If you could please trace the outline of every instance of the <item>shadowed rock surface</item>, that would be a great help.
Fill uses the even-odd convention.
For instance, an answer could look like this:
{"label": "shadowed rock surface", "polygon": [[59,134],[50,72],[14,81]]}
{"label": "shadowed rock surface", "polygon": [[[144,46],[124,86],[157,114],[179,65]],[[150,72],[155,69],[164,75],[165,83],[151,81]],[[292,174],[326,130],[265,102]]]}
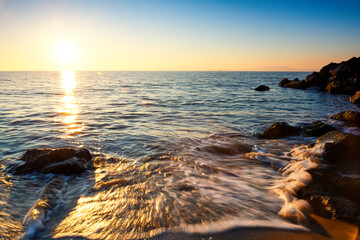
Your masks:
{"label": "shadowed rock surface", "polygon": [[321,143],[325,143],[323,156],[324,160],[328,163],[333,164],[342,168],[350,169],[358,174],[360,171],[360,136],[349,134],[343,133],[339,131],[332,131],[318,138],[317,144]]}
{"label": "shadowed rock surface", "polygon": [[344,111],[334,115],[329,118],[339,120],[345,122],[351,127],[360,127],[360,112],[352,111],[348,110],[350,111]]}
{"label": "shadowed rock surface", "polygon": [[90,168],[92,156],[87,149],[81,149],[77,150],[70,148],[51,149],[45,148],[38,148],[29,150],[22,156],[20,160],[26,162],[15,169],[15,174],[25,174],[36,171],[43,173],[52,173],[65,174],[67,175],[80,173]]}
{"label": "shadowed rock surface", "polygon": [[337,130],[336,129],[336,128],[330,125],[324,123],[320,121],[314,121],[312,126],[309,126],[305,131],[305,135],[310,136],[318,137],[331,131]]}
{"label": "shadowed rock surface", "polygon": [[289,136],[293,136],[299,134],[301,130],[300,129],[300,128],[292,126],[285,122],[277,122],[273,124],[262,133],[261,137],[267,139],[275,139]]}
{"label": "shadowed rock surface", "polygon": [[324,166],[307,171],[312,175],[312,183],[299,191],[297,197],[307,200],[313,208],[314,213],[327,218],[335,218],[350,221],[356,221],[360,220],[360,205],[358,204],[360,201],[360,179],[347,177],[343,175],[339,174],[340,170],[335,168],[336,167],[322,165]]}
{"label": "shadowed rock surface", "polygon": [[351,98],[350,96],[350,101],[358,105],[360,105],[360,91],[357,91]]}
{"label": "shadowed rock surface", "polygon": [[259,86],[253,90],[260,91],[266,91],[271,89],[269,87],[264,85],[261,85]]}

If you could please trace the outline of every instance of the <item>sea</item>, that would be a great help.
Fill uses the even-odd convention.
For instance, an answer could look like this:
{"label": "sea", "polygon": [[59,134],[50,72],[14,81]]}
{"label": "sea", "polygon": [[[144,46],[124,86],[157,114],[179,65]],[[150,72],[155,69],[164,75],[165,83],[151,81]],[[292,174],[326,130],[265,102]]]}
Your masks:
{"label": "sea", "polygon": [[[260,139],[260,134],[274,122],[285,121],[290,124],[299,126],[320,120],[348,132],[356,131],[328,118],[343,110],[356,110],[356,106],[349,102],[348,96],[326,94],[315,89],[301,90],[278,87],[278,83],[283,77],[304,79],[309,72],[98,72],[76,71],[38,72],[0,72],[0,239],[132,239],[151,238],[167,232],[202,233],[215,233],[235,228],[252,227],[272,227],[284,229],[306,229],[302,209],[307,207],[306,202],[296,198],[295,189],[309,181],[306,170],[317,166],[312,160],[313,155],[304,153],[307,144],[315,142],[317,138],[302,135],[274,140]],[[62,147],[87,148],[101,164],[81,174],[65,176],[65,187],[58,193],[56,206],[43,218],[34,224],[27,225],[22,222],[27,213],[36,203],[43,188],[56,176],[52,174],[33,173],[24,175],[15,175],[9,170],[27,150],[34,148],[57,148]],[[271,90],[263,92],[253,91],[256,87],[263,84],[269,86]],[[250,152],[243,152],[244,145],[250,148]]]}

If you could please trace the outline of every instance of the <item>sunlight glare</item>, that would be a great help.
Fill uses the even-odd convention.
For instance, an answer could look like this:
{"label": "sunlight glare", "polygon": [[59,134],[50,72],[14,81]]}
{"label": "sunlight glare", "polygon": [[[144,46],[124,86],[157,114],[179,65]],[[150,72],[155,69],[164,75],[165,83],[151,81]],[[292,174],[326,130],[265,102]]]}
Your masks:
{"label": "sunlight glare", "polygon": [[75,72],[73,71],[61,71],[62,84],[64,89],[67,91],[65,92],[70,92],[75,88],[76,84]]}
{"label": "sunlight glare", "polygon": [[60,42],[55,48],[55,52],[58,59],[62,64],[69,64],[74,63],[77,59],[78,57],[78,53],[77,49],[75,45],[69,42]]}

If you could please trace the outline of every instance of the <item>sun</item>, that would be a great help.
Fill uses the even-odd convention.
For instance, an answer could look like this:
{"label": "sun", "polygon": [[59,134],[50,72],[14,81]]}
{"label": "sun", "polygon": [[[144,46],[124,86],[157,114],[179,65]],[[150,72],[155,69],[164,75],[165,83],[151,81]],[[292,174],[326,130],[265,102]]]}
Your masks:
{"label": "sun", "polygon": [[65,64],[70,64],[75,63],[78,58],[78,51],[75,45],[70,42],[63,41],[63,42],[58,43],[55,47],[55,54],[60,63]]}

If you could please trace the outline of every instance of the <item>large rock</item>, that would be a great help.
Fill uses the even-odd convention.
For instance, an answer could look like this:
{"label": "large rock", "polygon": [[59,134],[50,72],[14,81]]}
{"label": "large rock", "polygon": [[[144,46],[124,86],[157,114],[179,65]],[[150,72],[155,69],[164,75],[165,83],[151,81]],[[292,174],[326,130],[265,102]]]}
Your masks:
{"label": "large rock", "polygon": [[298,78],[296,78],[293,80],[289,80],[285,78],[286,79],[282,79],[280,83],[277,85],[284,87],[298,89],[305,89],[309,87],[311,87],[310,86],[307,81],[303,80],[300,81]]}
{"label": "large rock", "polygon": [[349,126],[354,127],[360,127],[360,112],[357,112],[349,110],[350,111],[344,111],[334,115],[329,118],[335,119],[346,122]]}
{"label": "large rock", "polygon": [[357,173],[360,173],[360,136],[349,134],[344,133],[337,131],[332,131],[318,138],[316,144],[324,143],[324,151],[323,156],[324,160],[328,163],[333,164],[342,168],[349,169]]}
{"label": "large rock", "polygon": [[360,105],[360,91],[357,91],[351,98],[350,96],[350,101],[358,105]]}
{"label": "large rock", "polygon": [[327,133],[331,131],[337,130],[336,129],[336,128],[330,125],[324,123],[320,121],[314,121],[312,126],[307,127],[307,129],[305,131],[305,135],[309,136],[318,137]]}
{"label": "large rock", "polygon": [[290,82],[290,80],[286,78],[283,78],[278,84],[278,85],[283,87]]}
{"label": "large rock", "polygon": [[269,87],[264,85],[261,85],[259,86],[253,90],[260,91],[266,91],[271,89]]}
{"label": "large rock", "polygon": [[[282,79],[278,86],[300,89],[304,89],[310,87],[319,87],[323,91],[330,93],[351,95],[355,94],[355,92],[360,90],[360,57],[355,57],[340,63],[331,63],[325,66],[318,72],[314,72],[306,77],[306,79],[301,81],[295,80],[291,81]],[[358,99],[360,96],[359,96],[354,99]]]}
{"label": "large rock", "polygon": [[26,163],[19,166],[15,169],[15,174],[25,174],[36,171],[43,173],[56,173],[69,175],[83,172],[91,166],[91,162],[92,156],[87,149],[81,149],[77,150],[70,148],[51,149],[47,148],[37,148],[28,150],[20,159]]}
{"label": "large rock", "polygon": [[301,130],[300,128],[296,127],[290,125],[285,122],[277,122],[273,124],[262,133],[261,137],[267,139],[275,139],[289,136],[293,136],[299,134]]}
{"label": "large rock", "polygon": [[323,165],[318,168],[308,170],[312,177],[312,183],[300,190],[297,194],[298,197],[307,200],[311,205],[315,213],[324,217],[331,218],[336,218],[351,221],[360,220],[360,208],[359,204],[360,200],[360,180],[357,178],[353,178],[345,176],[339,173],[339,169]]}

